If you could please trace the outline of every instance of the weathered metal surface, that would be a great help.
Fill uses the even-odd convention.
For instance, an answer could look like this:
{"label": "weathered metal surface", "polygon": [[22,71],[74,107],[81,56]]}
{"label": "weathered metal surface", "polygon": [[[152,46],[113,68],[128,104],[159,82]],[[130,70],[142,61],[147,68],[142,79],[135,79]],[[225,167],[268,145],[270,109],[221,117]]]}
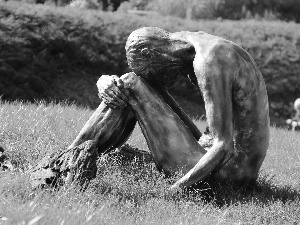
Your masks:
{"label": "weathered metal surface", "polygon": [[45,157],[30,171],[30,177],[31,183],[33,187],[44,187],[46,186],[57,187],[64,184],[70,184],[77,183],[80,185],[84,186],[88,184],[90,180],[96,177],[97,167],[97,160],[98,156],[97,149],[92,141],[87,141],[82,144],[76,147],[58,152]]}

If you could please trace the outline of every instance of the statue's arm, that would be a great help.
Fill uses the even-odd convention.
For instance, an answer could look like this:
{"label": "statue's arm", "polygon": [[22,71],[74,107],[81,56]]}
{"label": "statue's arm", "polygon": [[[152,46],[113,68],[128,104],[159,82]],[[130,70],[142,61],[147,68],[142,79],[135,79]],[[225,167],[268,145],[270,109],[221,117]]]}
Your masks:
{"label": "statue's arm", "polygon": [[213,145],[192,169],[171,187],[173,188],[191,185],[204,179],[217,167],[222,165],[230,159],[234,150],[233,141],[233,120],[232,97],[232,80],[233,74],[232,74],[236,67],[235,63],[226,63],[222,60],[220,61],[217,57],[205,61],[205,64],[195,64],[196,72],[205,103],[207,121],[214,139]]}

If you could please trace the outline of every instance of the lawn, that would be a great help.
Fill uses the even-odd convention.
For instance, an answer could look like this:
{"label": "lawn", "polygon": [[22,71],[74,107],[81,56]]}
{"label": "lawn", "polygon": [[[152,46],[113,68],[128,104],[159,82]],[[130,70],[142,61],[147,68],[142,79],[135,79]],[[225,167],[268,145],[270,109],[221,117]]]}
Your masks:
{"label": "lawn", "polygon": [[[34,190],[30,187],[28,169],[46,154],[66,148],[70,144],[93,111],[66,103],[59,104],[38,102],[37,103],[7,102],[1,101],[0,106],[0,145],[5,146],[8,152],[18,163],[19,171],[9,172],[0,172],[0,224],[169,224],[300,224],[300,218],[300,134],[286,130],[272,127],[270,147],[260,172],[259,178],[255,186],[238,188],[228,184],[204,184],[195,189],[188,190],[178,193],[170,193],[168,189],[175,178],[164,178],[162,174],[158,173],[153,163],[145,162],[141,160],[123,161],[119,158],[115,157],[99,160],[97,178],[93,180],[85,192],[81,192],[74,186],[64,187],[57,191],[48,189],[40,190]],[[132,145],[141,149],[147,149],[145,140],[137,127],[128,142]],[[205,126],[204,122],[196,121],[202,131]]]}

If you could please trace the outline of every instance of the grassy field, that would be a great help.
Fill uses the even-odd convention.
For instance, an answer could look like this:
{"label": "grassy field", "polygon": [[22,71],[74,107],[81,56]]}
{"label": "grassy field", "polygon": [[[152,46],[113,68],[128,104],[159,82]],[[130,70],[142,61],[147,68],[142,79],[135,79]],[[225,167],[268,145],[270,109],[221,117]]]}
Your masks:
{"label": "grassy field", "polygon": [[[65,187],[58,191],[48,190],[32,190],[28,179],[29,175],[26,171],[47,153],[66,148],[72,141],[93,111],[65,103],[57,104],[47,104],[40,102],[35,104],[31,104],[17,102],[9,103],[1,101],[0,106],[0,144],[6,147],[8,153],[18,162],[20,171],[10,172],[0,172],[0,224],[149,224],[300,224],[300,155],[299,151],[300,141],[300,134],[272,127],[270,148],[264,162],[256,185],[251,187],[238,188],[228,184],[203,184],[198,189],[188,190],[176,194],[169,193],[168,188],[175,178],[165,179],[162,174],[158,173],[153,163],[148,163],[138,160],[126,162],[119,158],[113,157],[98,163],[98,174],[89,187],[85,192],[79,192],[76,187]],[[144,138],[137,127],[128,143],[142,149],[147,149]],[[206,125],[202,122],[196,122],[202,130]]]}

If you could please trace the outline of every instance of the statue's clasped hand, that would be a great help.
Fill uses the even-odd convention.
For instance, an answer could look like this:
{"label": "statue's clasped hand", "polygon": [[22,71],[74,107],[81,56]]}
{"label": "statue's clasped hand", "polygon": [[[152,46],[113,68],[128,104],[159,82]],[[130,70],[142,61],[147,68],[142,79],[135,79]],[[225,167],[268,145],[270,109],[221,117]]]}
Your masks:
{"label": "statue's clasped hand", "polygon": [[124,89],[124,84],[123,82],[118,76],[114,75],[108,76],[110,75],[103,75],[98,79],[97,83],[98,93],[99,96],[106,105],[113,109],[121,109],[127,106],[128,98],[126,95],[128,91]]}

